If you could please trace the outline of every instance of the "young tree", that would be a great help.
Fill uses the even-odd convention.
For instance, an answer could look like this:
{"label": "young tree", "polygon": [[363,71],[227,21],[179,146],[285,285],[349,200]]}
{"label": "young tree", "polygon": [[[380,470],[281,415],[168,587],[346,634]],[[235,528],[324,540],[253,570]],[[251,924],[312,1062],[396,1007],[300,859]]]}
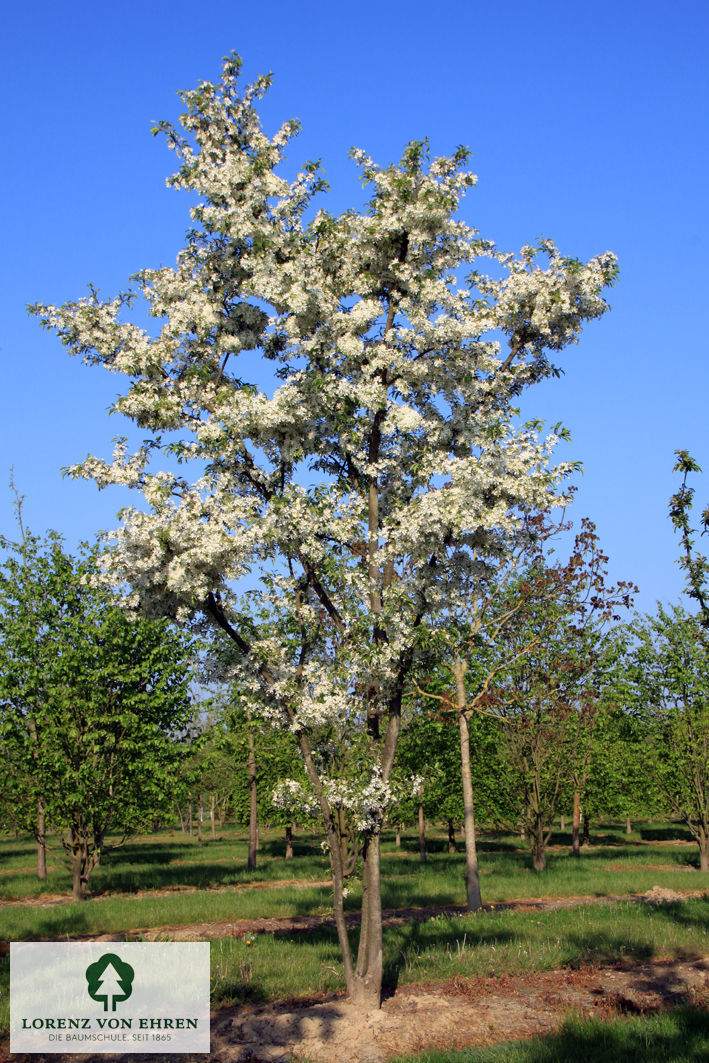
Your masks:
{"label": "young tree", "polygon": [[96,566],[90,552],[75,560],[64,551],[59,536],[51,532],[45,541],[26,532],[20,545],[0,537],[0,546],[9,553],[0,568],[0,760],[6,772],[3,789],[10,792],[20,823],[43,841],[46,827],[56,832],[72,874],[74,900],[83,900],[90,874],[98,862],[109,830],[126,836],[148,826],[170,806],[180,754],[180,740],[191,710],[188,687],[190,671],[187,642],[163,620],[131,621],[111,603],[108,593],[91,585]]}
{"label": "young tree", "polygon": [[[694,489],[688,486],[688,475],[693,472],[701,472],[701,467],[684,449],[676,452],[677,460],[673,472],[682,472],[682,484],[670,501],[670,518],[675,529],[679,532],[682,550],[679,564],[686,574],[686,582],[685,593],[696,602],[699,608],[699,621],[704,629],[709,629],[709,588],[707,584],[709,577],[709,563],[704,555],[698,552],[695,543],[696,531],[691,527],[690,516],[693,507]],[[709,506],[707,506],[700,517],[701,536],[709,532]]]}
{"label": "young tree", "polygon": [[579,795],[587,780],[600,704],[598,690],[604,652],[603,627],[612,619],[618,619],[615,608],[630,605],[633,585],[622,582],[610,588],[606,584],[606,556],[600,551],[593,524],[584,519],[568,563],[549,565],[540,542],[528,568],[508,588],[495,609],[504,621],[495,627],[494,664],[480,690],[469,702],[493,712],[501,718],[500,749],[505,766],[500,784],[510,807],[515,810],[515,821],[522,823],[530,842],[534,870],[541,871],[545,866],[545,850],[565,782],[574,792],[574,832],[578,854]]}
{"label": "young tree", "polygon": [[[555,436],[540,440],[535,426],[514,427],[515,401],[530,384],[557,373],[555,353],[578,337],[583,322],[606,311],[602,289],[616,278],[616,258],[606,252],[586,264],[561,256],[549,240],[514,255],[502,254],[454,215],[463,192],[474,184],[465,148],[429,163],[426,143],[409,143],[399,164],[380,168],[360,150],[352,153],[372,194],[365,207],[334,216],[310,205],[324,185],[317,164],[308,164],[291,182],[276,172],[297,124],[289,122],[270,139],[262,132],[255,105],[270,83],[267,77],[240,91],[238,58],[225,60],[221,81],[183,93],[182,130],[159,124],[181,163],[171,184],[199,195],[186,245],[174,267],[142,271],[133,290],[105,303],[96,294],[62,307],[33,308],[74,354],[128,378],[128,390],[114,405],[147,435],[132,457],[120,441],[112,463],[90,457],[73,473],[138,489],[150,509],[126,511],[108,560],[110,579],[131,583],[131,603],[152,613],[183,618],[202,610],[241,652],[242,682],[262,694],[263,712],[295,734],[320,809],[331,855],[335,916],[349,997],[365,1006],[379,1006],[383,970],[379,838],[388,803],[404,693],[423,619],[458,607],[459,589],[473,561],[495,547],[494,530],[514,526],[518,506],[553,506],[568,467],[548,468]],[[351,951],[342,904],[343,873],[335,817],[346,805],[356,826],[363,878],[362,920],[357,956]],[[347,735],[347,757],[325,756],[313,746],[324,727]],[[160,327],[155,334],[128,320],[130,302],[142,294]],[[249,572],[260,587],[246,603],[235,582]],[[259,375],[248,381],[252,350],[258,352]]]}
{"label": "young tree", "polygon": [[701,619],[687,614],[680,606],[665,607],[659,605],[655,617],[648,616],[634,625],[637,643],[629,652],[628,671],[635,710],[648,724],[646,739],[647,761],[654,778],[674,814],[681,818],[698,844],[701,871],[709,871],[709,649]]}
{"label": "young tree", "polygon": [[[584,519],[571,557],[566,564],[549,565],[544,553],[547,541],[557,530],[542,513],[527,517],[515,534],[506,536],[507,548],[496,565],[479,564],[472,576],[465,612],[460,611],[458,625],[440,624],[434,636],[441,653],[437,678],[419,686],[419,692],[447,707],[458,724],[466,854],[467,907],[472,911],[482,906],[476,840],[470,730],[474,717],[486,714],[504,723],[495,754],[503,757],[506,773],[497,784],[505,799],[495,801],[499,813],[504,805],[531,840],[534,867],[541,871],[551,817],[562,788],[562,764],[580,779],[588,769],[588,730],[593,714],[588,701],[585,711],[570,712],[569,692],[589,668],[593,656],[588,645],[581,651],[592,615],[610,618],[614,605],[628,602],[632,585],[622,583],[610,590],[604,586],[606,556],[600,552],[592,523]],[[443,673],[448,672],[448,682],[441,684]]]}

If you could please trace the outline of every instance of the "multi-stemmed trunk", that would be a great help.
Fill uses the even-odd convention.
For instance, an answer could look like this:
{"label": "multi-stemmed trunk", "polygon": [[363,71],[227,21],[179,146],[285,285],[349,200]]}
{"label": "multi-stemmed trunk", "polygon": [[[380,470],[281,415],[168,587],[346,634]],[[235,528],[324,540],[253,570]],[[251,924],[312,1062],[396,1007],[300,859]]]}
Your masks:
{"label": "multi-stemmed trunk", "polygon": [[[333,809],[328,800],[307,737],[301,733],[298,738],[306,770],[317,796],[323,818],[332,874],[334,919],[341,953],[348,996],[352,1003],[366,1010],[380,1008],[383,971],[383,938],[381,892],[380,836],[385,811],[370,830],[360,835],[362,867],[362,890],[360,935],[356,958],[353,953],[349,938],[344,910],[345,880],[350,864],[343,840],[343,827],[339,809]],[[397,718],[390,722],[390,728],[395,729],[391,746],[384,754],[382,777],[386,780],[390,773],[399,722]]]}
{"label": "multi-stemmed trunk", "polygon": [[546,833],[541,815],[537,815],[531,825],[530,834],[532,862],[533,868],[535,872],[540,872],[545,870],[546,864]]}
{"label": "multi-stemmed trunk", "polygon": [[373,833],[365,842],[363,849],[362,900],[360,936],[354,973],[349,993],[352,1003],[367,1009],[379,1008],[381,1001],[381,991],[383,975],[383,946],[381,892],[380,833]]}
{"label": "multi-stemmed trunk", "polygon": [[64,843],[65,849],[69,855],[72,880],[72,900],[77,901],[84,901],[86,897],[86,891],[90,875],[98,863],[99,854],[93,843],[93,835],[88,828],[84,828],[80,823],[70,828],[69,841]]}

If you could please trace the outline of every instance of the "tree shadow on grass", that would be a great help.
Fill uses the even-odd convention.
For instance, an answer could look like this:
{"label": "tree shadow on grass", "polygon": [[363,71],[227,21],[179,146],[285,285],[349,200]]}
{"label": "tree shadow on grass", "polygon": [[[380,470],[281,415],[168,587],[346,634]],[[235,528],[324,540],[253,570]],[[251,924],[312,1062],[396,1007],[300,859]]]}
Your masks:
{"label": "tree shadow on grass", "polygon": [[691,898],[685,901],[673,902],[663,902],[652,906],[648,906],[649,912],[654,918],[661,919],[701,933],[708,936],[702,941],[697,937],[697,946],[702,945],[705,952],[709,950],[709,897],[705,896],[698,898]]}
{"label": "tree shadow on grass", "polygon": [[468,948],[502,946],[513,942],[517,936],[513,931],[493,926],[478,925],[472,935],[469,926],[464,930],[448,919],[441,921],[413,922],[385,929],[384,944],[384,965],[383,988],[385,995],[392,995],[397,988],[400,972],[406,967],[409,957],[423,955],[429,949],[447,949],[453,957],[463,938],[467,939]]}
{"label": "tree shadow on grass", "polygon": [[[260,841],[259,854],[268,858],[285,860],[285,838],[276,838]],[[322,852],[319,839],[310,843],[304,839],[294,838],[292,844],[294,858],[305,857],[322,857]],[[286,864],[290,863],[290,859]]]}
{"label": "tree shadow on grass", "polygon": [[664,826],[646,826],[638,827],[637,832],[643,841],[692,841],[692,837],[686,827],[681,824],[672,824]]}
{"label": "tree shadow on grass", "polygon": [[[488,1052],[461,1054],[456,1063],[561,1063],[576,1061],[580,1063],[684,1063],[706,1063],[709,1059],[709,1012],[698,1008],[680,1007],[657,1016],[612,1022],[593,1020],[584,1022],[572,1021],[567,1023],[558,1034],[515,1046],[501,1046]],[[443,1058],[436,1063],[446,1063]]]}
{"label": "tree shadow on grass", "polygon": [[615,935],[608,931],[592,931],[569,935],[566,939],[571,946],[577,950],[577,961],[584,963],[610,965],[629,960],[644,961],[652,959],[655,954],[655,948],[652,943],[645,941],[633,941],[624,936]]}
{"label": "tree shadow on grass", "polygon": [[139,866],[161,864],[185,856],[189,851],[189,847],[183,844],[164,842],[145,844],[138,844],[129,841],[112,849],[110,848],[111,842],[109,838],[103,860],[108,865],[119,865],[123,863]]}
{"label": "tree shadow on grass", "polygon": [[25,928],[18,928],[10,933],[10,939],[15,940],[49,940],[73,937],[80,937],[94,931],[94,927],[90,925],[85,915],[84,902],[57,907],[44,911],[32,909],[32,923]]}
{"label": "tree shadow on grass", "polygon": [[[247,870],[245,857],[206,859],[193,863],[181,859],[170,862],[170,855],[166,854],[134,863],[131,855],[127,860],[116,852],[112,861],[110,857],[101,863],[92,876],[91,887],[93,893],[109,892],[135,892],[141,890],[166,889],[177,887],[204,889],[210,887],[229,886],[301,878],[305,880],[318,875],[319,868],[313,868],[313,857],[307,854],[288,861],[272,861],[258,865],[254,871]],[[328,873],[324,868],[322,878]],[[185,853],[179,849],[181,857]]]}
{"label": "tree shadow on grass", "polygon": [[0,856],[3,862],[18,858],[27,858],[32,859],[36,852],[36,843],[29,839],[23,844],[19,839],[17,843],[18,848],[8,848],[3,845],[0,851]]}

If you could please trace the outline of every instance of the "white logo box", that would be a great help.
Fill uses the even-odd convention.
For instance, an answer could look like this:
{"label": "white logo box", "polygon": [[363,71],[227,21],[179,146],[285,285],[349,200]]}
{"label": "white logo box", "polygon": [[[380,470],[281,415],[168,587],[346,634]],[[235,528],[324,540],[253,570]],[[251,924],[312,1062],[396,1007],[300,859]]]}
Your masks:
{"label": "white logo box", "polygon": [[210,971],[209,943],[33,942],[12,942],[10,948],[10,1049],[12,1053],[208,1053],[210,1049],[209,1003]]}

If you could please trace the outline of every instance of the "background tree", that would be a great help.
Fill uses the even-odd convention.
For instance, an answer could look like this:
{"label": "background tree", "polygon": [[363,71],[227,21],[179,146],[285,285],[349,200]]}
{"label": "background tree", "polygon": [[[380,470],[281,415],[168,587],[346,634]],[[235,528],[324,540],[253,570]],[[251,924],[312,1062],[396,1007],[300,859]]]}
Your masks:
{"label": "background tree", "polygon": [[463,814],[459,775],[457,739],[448,722],[428,704],[420,704],[424,699],[409,698],[402,726],[399,756],[396,773],[398,798],[393,813],[399,822],[418,822],[419,834],[419,849],[422,862],[426,861],[425,819],[445,822],[448,829],[449,851],[455,851],[455,827],[462,822]]}
{"label": "background tree", "polygon": [[689,616],[680,606],[665,607],[658,605],[657,613],[633,624],[637,642],[628,655],[628,672],[634,698],[634,710],[647,724],[645,739],[650,771],[673,813],[683,821],[698,844],[701,871],[709,871],[709,653],[706,642],[706,633],[700,617]]}
{"label": "background tree", "polygon": [[[592,742],[587,775],[581,790],[581,801],[585,814],[596,820],[602,817],[626,820],[626,833],[632,833],[632,820],[656,813],[665,813],[669,811],[658,791],[649,770],[645,726],[633,708],[633,698],[628,682],[628,652],[633,640],[631,626],[624,624],[614,626],[603,639],[601,657],[594,668],[594,691],[598,700],[598,707],[591,736]],[[573,794],[568,794],[568,805],[573,799]]]}
{"label": "background tree", "polygon": [[59,536],[51,532],[44,541],[25,532],[22,544],[0,539],[7,556],[0,566],[0,758],[5,772],[3,789],[10,793],[20,823],[40,839],[46,828],[56,832],[71,872],[74,899],[83,900],[90,875],[106,845],[109,830],[123,836],[152,826],[155,818],[169,811],[175,789],[184,729],[192,713],[189,692],[190,660],[187,640],[162,620],[131,621],[111,603],[108,593],[94,586],[95,558],[87,549],[78,560],[65,553]]}
{"label": "background tree", "polygon": [[[313,195],[324,188],[317,166],[309,163],[291,183],[276,172],[297,126],[289,122],[270,139],[262,132],[255,106],[269,84],[265,77],[241,92],[238,82],[240,61],[232,55],[224,63],[221,81],[183,93],[182,128],[158,124],[181,163],[171,183],[199,195],[186,245],[173,268],[143,270],[132,291],[105,303],[95,294],[66,306],[33,308],[74,354],[128,377],[128,390],[114,405],[147,435],[133,456],[121,442],[111,463],[89,457],[76,474],[137,488],[150,508],[126,511],[108,560],[111,580],[131,583],[133,604],[155,614],[186,617],[202,610],[241,651],[242,682],[253,691],[269,718],[295,733],[330,845],[335,919],[349,995],[362,1005],[379,1006],[383,968],[379,836],[388,805],[404,695],[423,619],[457,607],[460,586],[473,558],[490,550],[492,531],[516,523],[519,505],[556,505],[566,466],[550,472],[548,461],[556,436],[541,441],[535,426],[514,426],[520,392],[556,372],[555,353],[578,337],[583,322],[606,311],[602,289],[616,277],[615,257],[605,253],[585,264],[561,255],[550,241],[506,256],[453,215],[473,180],[466,148],[429,162],[425,142],[409,143],[399,164],[380,168],[360,150],[352,153],[372,194],[364,208],[334,215],[311,209]],[[362,869],[362,917],[357,956],[353,957],[344,917],[336,810],[345,807],[354,819]],[[145,298],[160,330],[155,334],[125,319],[135,294]],[[349,736],[333,757],[317,756],[313,745],[325,724]],[[237,582],[248,571],[260,582],[247,603]],[[273,380],[248,381],[249,364],[273,370]],[[258,361],[236,364],[239,354],[258,350]],[[266,613],[269,633],[252,620]]]}
{"label": "background tree", "polygon": [[605,702],[594,730],[590,772],[581,796],[582,805],[593,821],[604,818],[625,820],[626,833],[632,833],[632,821],[670,812],[666,800],[658,790],[648,764],[647,732],[643,723],[631,710],[621,692],[616,690],[613,701]]}
{"label": "background tree", "polygon": [[[709,563],[704,555],[696,549],[696,531],[692,528],[690,517],[693,506],[694,488],[689,487],[688,480],[690,473],[701,472],[701,467],[684,449],[676,452],[677,460],[673,471],[682,473],[682,482],[680,488],[670,499],[670,518],[675,529],[679,533],[682,551],[679,563],[686,575],[686,594],[698,604],[700,622],[705,629],[709,628],[709,592],[707,585],[709,574]],[[709,529],[709,505],[700,516],[701,535],[706,534]]]}
{"label": "background tree", "polygon": [[574,549],[567,563],[550,565],[540,549],[525,573],[507,588],[506,599],[510,620],[496,629],[498,668],[486,686],[485,704],[501,719],[500,747],[504,768],[500,782],[510,808],[515,809],[515,821],[522,823],[530,840],[533,868],[539,872],[545,868],[545,850],[565,783],[570,785],[574,796],[574,830],[577,853],[580,794],[590,770],[594,734],[601,704],[598,691],[599,675],[603,674],[604,646],[602,627],[618,617],[614,610],[620,606],[629,607],[634,586],[623,581],[612,587],[606,586],[606,556],[601,552],[592,522],[584,520],[575,541]]}

